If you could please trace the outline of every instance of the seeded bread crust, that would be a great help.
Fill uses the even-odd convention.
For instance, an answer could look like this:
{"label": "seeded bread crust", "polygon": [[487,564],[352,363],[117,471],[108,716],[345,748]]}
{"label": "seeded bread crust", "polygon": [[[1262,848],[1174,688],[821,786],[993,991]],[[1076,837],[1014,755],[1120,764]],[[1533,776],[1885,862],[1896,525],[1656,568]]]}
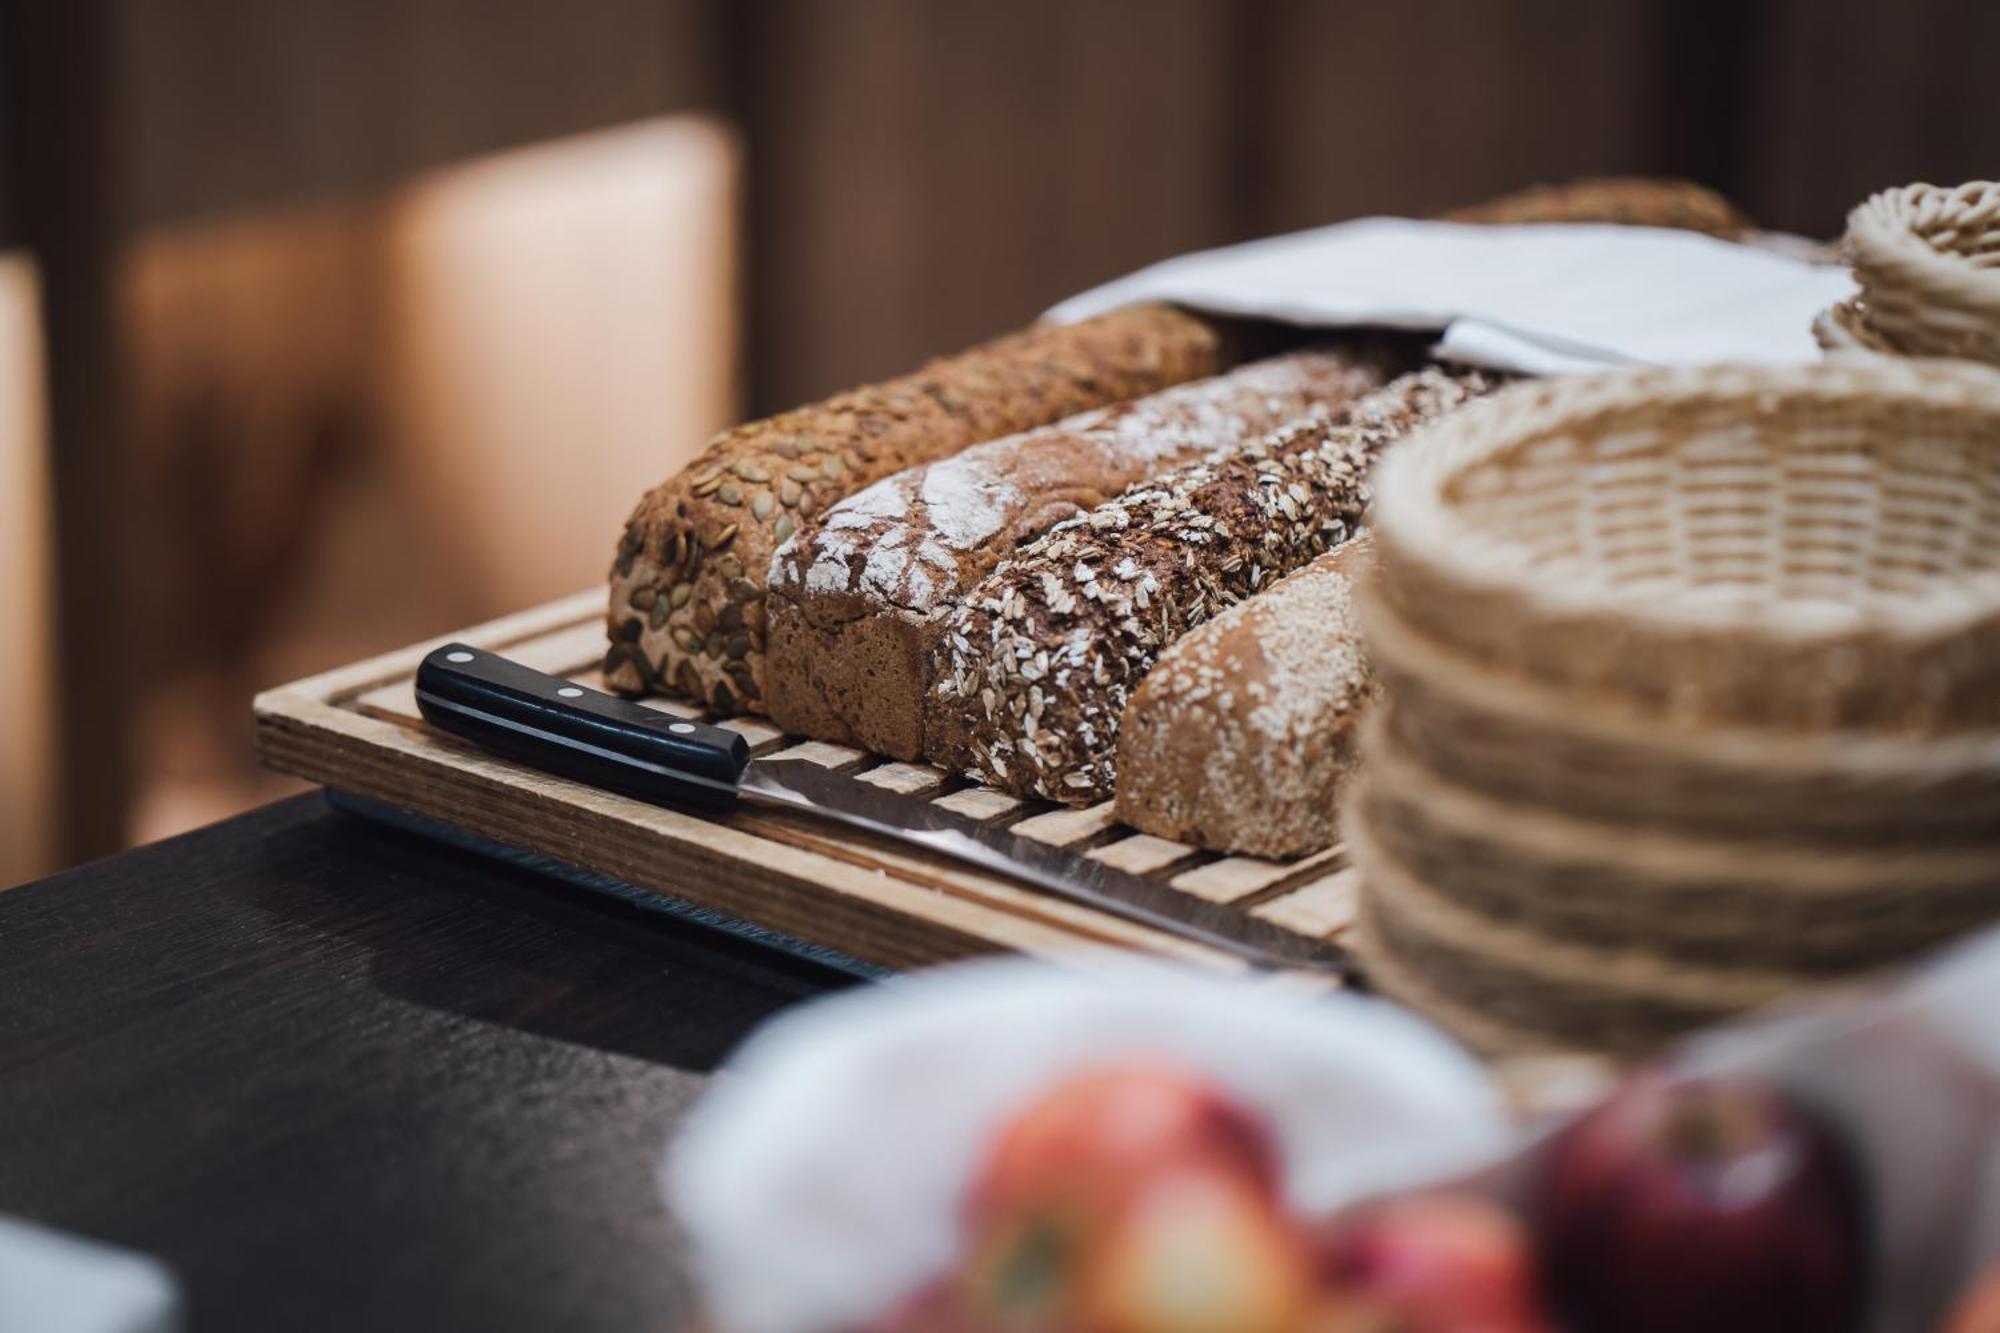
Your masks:
{"label": "seeded bread crust", "polygon": [[907,760],[922,754],[922,719],[931,655],[942,620],[965,592],[1015,549],[1150,475],[1242,444],[1320,407],[1337,406],[1382,385],[1390,358],[1381,349],[1349,345],[1296,352],[971,448],[944,460],[898,473],[837,503],[781,546],[772,562],[766,601],[765,698],[771,718],[786,730]]}
{"label": "seeded bread crust", "polygon": [[1118,725],[1129,695],[1167,646],[1184,633],[1352,536],[1367,502],[1367,475],[1377,454],[1392,441],[1487,390],[1489,378],[1429,369],[1404,376],[1341,411],[1317,414],[1228,455],[1167,474],[1056,528],[982,580],[948,619],[939,640],[924,720],[927,758],[1013,793],[1085,805],[1114,795]]}
{"label": "seeded bread crust", "polygon": [[1319,851],[1336,840],[1340,792],[1357,759],[1355,733],[1362,711],[1376,694],[1355,615],[1355,587],[1373,563],[1372,543],[1365,532],[1184,636],[1165,650],[1123,709],[1117,752],[1117,809],[1120,820],[1145,832],[1219,851],[1282,858]]}
{"label": "seeded bread crust", "polygon": [[612,568],[604,678],[625,694],[674,691],[724,712],[762,711],[765,579],[772,553],[800,523],[865,485],[908,467],[950,455],[977,441],[995,438],[1216,372],[1227,354],[1217,324],[1169,306],[1131,307],[1068,326],[1037,326],[928,365],[914,374],[721,433],[688,468],[647,495],[627,522]]}
{"label": "seeded bread crust", "polygon": [[1693,182],[1666,178],[1614,177],[1580,179],[1562,184],[1536,186],[1445,214],[1445,220],[1489,225],[1554,222],[1598,223],[1691,230],[1725,238],[1738,238],[1753,229],[1750,220],[1724,197]]}

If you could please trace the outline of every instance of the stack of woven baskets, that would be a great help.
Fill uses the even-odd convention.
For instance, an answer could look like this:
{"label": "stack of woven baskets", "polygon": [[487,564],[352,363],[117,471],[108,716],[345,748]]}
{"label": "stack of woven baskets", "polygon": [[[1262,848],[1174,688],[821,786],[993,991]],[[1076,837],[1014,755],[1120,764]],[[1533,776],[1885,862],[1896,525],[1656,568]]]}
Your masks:
{"label": "stack of woven baskets", "polygon": [[2000,182],[1973,182],[1951,189],[1919,183],[1878,193],[1853,211],[1843,247],[1862,292],[1822,314],[1813,326],[1816,339],[1829,353],[1858,351],[1911,356],[1956,357],[2000,365]]}
{"label": "stack of woven baskets", "polygon": [[1395,453],[1382,468],[1373,514],[1381,571],[1364,616],[1371,654],[1385,686],[1345,825],[1364,882],[1357,947],[1374,983],[1487,1049],[1581,1048],[1633,1052],[1734,1011],[1904,957],[2000,914],[2000,371],[1956,361],[1841,356],[1814,367],[1640,371],[1525,384],[1457,413]]}

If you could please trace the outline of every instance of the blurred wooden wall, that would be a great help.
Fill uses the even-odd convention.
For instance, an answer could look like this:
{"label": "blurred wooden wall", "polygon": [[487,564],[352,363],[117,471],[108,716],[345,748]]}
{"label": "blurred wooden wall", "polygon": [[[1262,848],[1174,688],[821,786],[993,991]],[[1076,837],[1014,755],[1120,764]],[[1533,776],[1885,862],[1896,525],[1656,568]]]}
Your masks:
{"label": "blurred wooden wall", "polygon": [[1374,211],[1422,213],[1535,181],[1611,172],[1689,174],[1725,190],[1768,226],[1828,236],[1868,190],[1908,180],[1990,177],[2000,165],[2000,87],[1986,67],[2000,37],[2000,7],[1985,0],[1162,0],[146,0],[3,0],[8,84],[0,237],[36,251],[47,297],[52,463],[69,852],[76,856],[117,842],[130,700],[152,654],[122,632],[121,600],[133,560],[130,433],[122,417],[132,362],[111,308],[118,258],[151,228],[381,190],[420,170],[500,147],[677,110],[711,111],[741,128],[747,189],[742,360],[753,409],[771,409],[895,371],[1023,321],[1065,293],[1174,252]]}
{"label": "blurred wooden wall", "polygon": [[2000,171],[2000,84],[1981,71],[2000,34],[2000,6],[1977,0],[1404,0],[756,0],[732,9],[729,105],[748,133],[751,201],[749,360],[755,402],[770,409],[895,370],[1023,320],[1068,292],[1167,254],[1371,212],[1425,213],[1534,182],[1598,173],[1682,174],[1719,187],[1771,227],[1830,237],[1869,190],[1919,177],[1955,181]]}

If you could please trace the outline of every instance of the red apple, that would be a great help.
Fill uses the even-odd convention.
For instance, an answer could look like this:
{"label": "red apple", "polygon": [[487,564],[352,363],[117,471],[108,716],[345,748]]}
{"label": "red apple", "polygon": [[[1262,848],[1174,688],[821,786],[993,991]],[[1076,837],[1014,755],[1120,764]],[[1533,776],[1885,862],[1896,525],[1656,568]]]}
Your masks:
{"label": "red apple", "polygon": [[968,1194],[966,1218],[975,1232],[1028,1212],[1076,1212],[1098,1215],[1116,1207],[1126,1193],[1169,1167],[1208,1162],[1236,1174],[1268,1197],[1277,1196],[1279,1177],[1276,1150],[1262,1122],[1223,1091],[1198,1077],[1162,1068],[1134,1067],[1088,1073],[1066,1080],[1035,1099],[1010,1120],[991,1149]]}
{"label": "red apple", "polygon": [[1421,1194],[1374,1203],[1339,1216],[1321,1232],[1315,1248],[1321,1295],[1312,1326],[1313,1333],[1549,1333],[1538,1289],[1534,1259],[1526,1230],[1511,1213],[1482,1196],[1466,1194]]}
{"label": "red apple", "polygon": [[956,1290],[966,1312],[982,1326],[1018,1333],[1064,1330],[1073,1328],[1085,1264],[1106,1223],[1077,1214],[1027,1210],[1009,1222],[991,1224],[974,1241],[958,1275]]}
{"label": "red apple", "polygon": [[866,1325],[862,1333],[995,1333],[977,1320],[967,1307],[961,1287],[951,1280],[931,1284],[903,1301],[888,1313]]}
{"label": "red apple", "polygon": [[1546,1286],[1565,1324],[1581,1333],[1649,1333],[1686,1330],[1808,1333],[1856,1328],[1862,1314],[1868,1251],[1862,1187],[1851,1158],[1825,1124],[1775,1088],[1749,1081],[1675,1080],[1657,1075],[1640,1078],[1560,1132],[1547,1147],[1540,1169],[1536,1209]]}
{"label": "red apple", "polygon": [[1272,1207],[1268,1193],[1240,1173],[1207,1167],[1168,1171],[1129,1193],[1113,1224],[1089,1256],[1072,1329],[1079,1333],[1297,1333],[1305,1314],[1309,1285],[1307,1258],[1298,1231]]}
{"label": "red apple", "polygon": [[1943,1333],[2000,1333],[2000,1265],[1990,1268],[1962,1294],[1943,1325]]}
{"label": "red apple", "polygon": [[[1144,1308],[1158,1252],[1181,1242],[1158,1216],[1157,1192],[1170,1180],[1204,1206],[1189,1213],[1188,1226],[1232,1239],[1226,1253],[1260,1256],[1277,1226],[1279,1186],[1276,1151],[1262,1124],[1223,1092],[1200,1078],[1165,1069],[1135,1067],[1091,1072],[1069,1079],[1037,1097],[1007,1123],[975,1177],[964,1204],[970,1253],[962,1276],[969,1306],[979,1317],[1007,1330],[1077,1330],[1084,1306],[1094,1301],[1102,1312]],[[1253,1262],[1247,1288],[1261,1291],[1264,1271],[1283,1264],[1267,1257]],[[1200,1282],[1226,1286],[1222,1277],[1209,1273]],[[1105,1327],[1139,1328],[1145,1325],[1112,1322]]]}

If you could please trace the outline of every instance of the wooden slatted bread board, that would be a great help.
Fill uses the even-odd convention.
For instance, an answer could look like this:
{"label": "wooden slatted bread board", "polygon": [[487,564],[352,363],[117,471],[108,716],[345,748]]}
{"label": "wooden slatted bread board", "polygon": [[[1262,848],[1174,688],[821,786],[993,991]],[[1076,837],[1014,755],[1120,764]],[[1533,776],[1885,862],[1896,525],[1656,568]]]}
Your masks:
{"label": "wooden slatted bread board", "polygon": [[[662,808],[538,772],[486,754],[425,724],[417,710],[411,681],[423,655],[446,640],[469,642],[598,689],[605,592],[594,588],[537,608],[267,691],[255,700],[257,745],[267,764],[356,798],[499,847],[643,892],[873,967],[900,969],[983,953],[1010,951],[1064,959],[1117,947],[1230,970],[1243,965],[1225,954],[991,877],[800,817],[748,809],[714,817]],[[1118,825],[1108,803],[1081,811],[1014,798],[925,766],[889,761],[861,751],[787,736],[759,718],[722,720],[746,736],[755,754],[810,758],[921,801],[932,801],[1155,878],[1191,896],[1227,902],[1302,935],[1339,941],[1351,921],[1355,877],[1340,847],[1287,863],[1210,854]],[[695,704],[655,698],[647,706],[691,719],[707,717]]]}

